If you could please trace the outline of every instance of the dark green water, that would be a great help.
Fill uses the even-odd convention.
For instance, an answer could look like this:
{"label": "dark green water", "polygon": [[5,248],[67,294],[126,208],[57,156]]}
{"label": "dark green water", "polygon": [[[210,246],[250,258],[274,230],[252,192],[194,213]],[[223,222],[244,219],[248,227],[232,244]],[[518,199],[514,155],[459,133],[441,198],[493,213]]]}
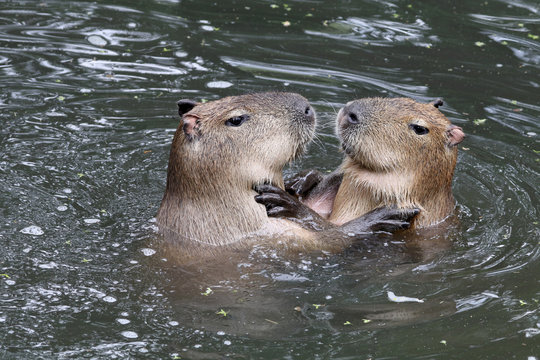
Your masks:
{"label": "dark green water", "polygon": [[[439,1],[293,1],[282,2],[262,1],[107,1],[0,1],[0,307],[0,358],[126,358],[397,359],[511,359],[536,360],[540,358],[540,235],[539,228],[540,4],[533,0],[469,2]],[[350,254],[328,259],[301,259],[263,267],[246,258],[243,283],[228,282],[201,284],[216,290],[211,296],[187,297],[181,289],[191,278],[154,255],[154,218],[164,189],[169,145],[178,122],[175,103],[180,98],[208,99],[267,90],[295,91],[310,99],[319,114],[321,135],[304,159],[294,164],[286,174],[310,167],[332,171],[342,159],[332,127],[336,111],[349,100],[369,96],[407,96],[422,101],[444,98],[443,112],[469,135],[461,148],[454,184],[461,226],[450,234],[437,236],[432,241],[452,239],[453,246],[430,255],[376,259],[378,254]],[[386,291],[426,299],[424,304],[388,302]],[[255,266],[262,281],[255,279],[248,267]],[[216,314],[222,307],[230,314],[226,317]]]}

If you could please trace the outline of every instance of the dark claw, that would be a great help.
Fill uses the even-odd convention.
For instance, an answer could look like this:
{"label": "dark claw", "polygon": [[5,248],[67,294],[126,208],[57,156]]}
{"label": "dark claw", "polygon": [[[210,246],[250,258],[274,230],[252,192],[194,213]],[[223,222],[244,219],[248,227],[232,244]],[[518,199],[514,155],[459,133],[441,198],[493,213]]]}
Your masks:
{"label": "dark claw", "polygon": [[319,171],[315,170],[308,170],[300,173],[291,178],[287,179],[285,182],[285,190],[289,193],[293,195],[301,197],[305,197],[310,191],[322,181],[323,175]]}
{"label": "dark claw", "polygon": [[265,205],[267,211],[267,215],[271,217],[280,217],[295,221],[301,221],[304,219],[313,217],[310,212],[311,210],[294,197],[280,188],[269,184],[264,184],[256,187],[256,191],[260,194],[255,196],[255,202]]}
{"label": "dark claw", "polygon": [[269,208],[279,205],[281,206],[285,205],[289,205],[291,203],[289,199],[285,198],[279,194],[268,192],[264,192],[259,195],[256,195],[255,198],[256,202],[266,205],[268,209]]}
{"label": "dark claw", "polygon": [[267,209],[267,215],[271,217],[285,217],[290,215],[289,211],[283,207],[278,206],[270,209]]}
{"label": "dark claw", "polygon": [[396,221],[389,220],[387,221],[381,222],[376,224],[371,227],[371,230],[375,232],[387,232],[389,233],[394,232],[400,230],[404,230],[410,228],[410,222],[402,221],[394,220]]}
{"label": "dark claw", "polygon": [[276,193],[280,194],[285,192],[280,188],[270,184],[261,184],[256,186],[254,188],[255,192],[256,190],[259,194],[264,193]]}
{"label": "dark claw", "polygon": [[393,232],[410,228],[413,218],[419,213],[419,209],[400,209],[394,208],[382,207],[371,211],[362,216],[351,221],[343,225],[347,232],[360,233],[368,231],[377,232]]}

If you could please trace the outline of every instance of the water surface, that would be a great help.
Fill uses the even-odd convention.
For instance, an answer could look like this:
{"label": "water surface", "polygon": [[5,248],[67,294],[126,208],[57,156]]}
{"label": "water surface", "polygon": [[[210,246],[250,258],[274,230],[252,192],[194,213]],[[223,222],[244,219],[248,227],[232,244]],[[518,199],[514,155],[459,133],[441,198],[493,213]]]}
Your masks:
{"label": "water surface", "polygon": [[[0,222],[0,358],[174,358],[399,359],[499,358],[538,359],[540,355],[540,280],[539,219],[540,7],[535,0],[473,2],[431,1],[286,1],[111,1],[13,1],[0,3]],[[174,102],[182,97],[203,100],[265,90],[295,91],[309,98],[320,116],[319,137],[306,156],[287,169],[286,176],[306,167],[331,171],[342,161],[333,123],[337,110],[350,99],[371,96],[405,96],[426,102],[441,97],[446,104],[440,109],[469,135],[461,147],[454,183],[460,226],[430,238],[425,249],[406,254],[367,254],[351,251],[337,257],[301,257],[293,262],[254,251],[240,267],[232,266],[235,281],[212,278],[204,283],[166,261],[156,249],[154,218],[164,189],[169,146],[178,121]],[[386,291],[423,299],[424,303],[391,303]]]}

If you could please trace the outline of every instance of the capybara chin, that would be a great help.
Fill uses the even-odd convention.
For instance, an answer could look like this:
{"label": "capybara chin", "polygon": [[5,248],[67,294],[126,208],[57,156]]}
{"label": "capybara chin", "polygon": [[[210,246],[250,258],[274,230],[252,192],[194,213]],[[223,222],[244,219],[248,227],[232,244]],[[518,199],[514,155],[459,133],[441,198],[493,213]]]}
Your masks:
{"label": "capybara chin", "polygon": [[442,104],[441,100],[428,104],[419,103],[409,98],[366,98],[349,102],[339,112],[337,118],[337,132],[346,155],[340,169],[343,177],[335,198],[329,220],[334,223],[341,224],[380,206],[417,207],[422,210],[413,223],[416,227],[425,227],[438,223],[451,214],[455,206],[451,188],[453,175],[457,159],[457,146],[465,136],[462,129],[452,124],[437,108]]}

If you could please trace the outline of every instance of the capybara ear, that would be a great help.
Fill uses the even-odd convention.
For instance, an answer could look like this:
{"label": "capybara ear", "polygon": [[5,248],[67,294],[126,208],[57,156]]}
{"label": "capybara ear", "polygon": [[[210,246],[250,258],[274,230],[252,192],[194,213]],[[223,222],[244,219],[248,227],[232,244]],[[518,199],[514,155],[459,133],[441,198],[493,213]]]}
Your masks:
{"label": "capybara ear", "polygon": [[465,137],[465,135],[461,127],[452,124],[450,125],[449,125],[446,132],[448,137],[448,145],[452,147],[462,142]]}
{"label": "capybara ear", "polygon": [[430,103],[430,104],[437,108],[439,108],[439,107],[444,105],[444,103],[442,99],[439,98],[431,102]]}
{"label": "capybara ear", "polygon": [[190,141],[194,138],[198,137],[199,133],[200,119],[200,117],[194,114],[188,114],[190,115],[185,115],[182,117],[182,121],[183,125],[182,128],[185,134],[188,138]]}
{"label": "capybara ear", "polygon": [[181,117],[185,114],[191,110],[198,104],[196,101],[189,99],[182,99],[177,102],[179,115]]}

